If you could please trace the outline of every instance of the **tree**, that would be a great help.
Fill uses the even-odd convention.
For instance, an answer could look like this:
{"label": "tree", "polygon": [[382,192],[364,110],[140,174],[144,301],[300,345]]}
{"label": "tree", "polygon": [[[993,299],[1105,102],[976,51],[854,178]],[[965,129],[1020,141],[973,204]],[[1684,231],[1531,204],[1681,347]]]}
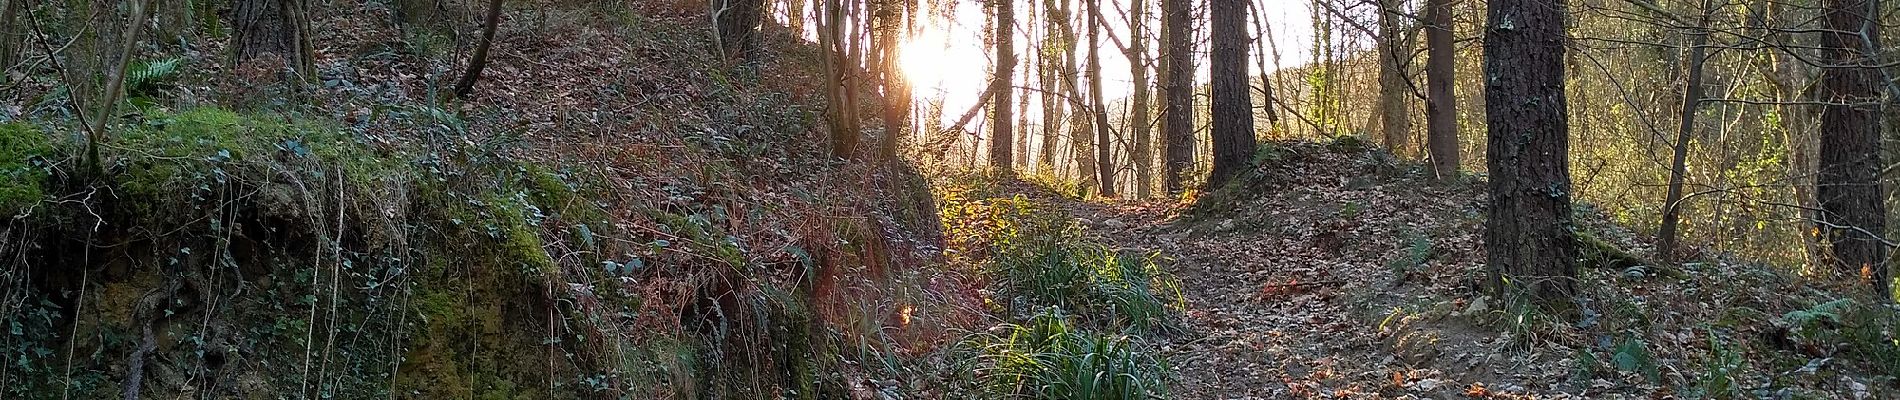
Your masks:
{"label": "tree", "polygon": [[1564,0],[1494,0],[1489,4],[1484,41],[1484,66],[1488,132],[1489,209],[1485,235],[1485,247],[1494,295],[1515,300],[1530,300],[1547,306],[1568,304],[1577,274],[1577,243],[1571,228],[1571,185],[1568,164],[1568,133],[1564,70],[1566,12]]}
{"label": "tree", "polygon": [[1696,29],[1691,33],[1692,37],[1688,52],[1685,81],[1678,129],[1673,147],[1670,177],[1667,186],[1662,218],[1658,235],[1657,256],[1666,261],[1674,261],[1684,184],[1689,145],[1696,122],[1696,113],[1702,100],[1703,68],[1706,61],[1706,44],[1709,34],[1709,26],[1715,10],[1711,0],[1703,0],[1703,13]]}
{"label": "tree", "polygon": [[727,58],[751,58],[757,47],[757,38],[765,4],[764,0],[712,0],[710,9],[715,43]]}
{"label": "tree", "polygon": [[1151,197],[1153,153],[1152,124],[1150,112],[1152,88],[1148,73],[1149,69],[1147,50],[1146,16],[1148,0],[1132,0],[1128,13],[1130,32],[1130,39],[1126,54],[1129,60],[1133,89],[1130,107],[1133,108],[1129,126],[1133,133],[1133,144],[1130,149],[1131,159],[1135,175],[1135,198],[1144,199]]}
{"label": "tree", "polygon": [[1244,0],[1209,0],[1208,4],[1212,25],[1210,30],[1211,40],[1210,70],[1212,106],[1212,149],[1214,157],[1213,169],[1207,184],[1208,191],[1217,189],[1239,174],[1251,160],[1256,147],[1247,63],[1249,44],[1246,22],[1248,9]]}
{"label": "tree", "polygon": [[1006,90],[1013,84],[1013,74],[1016,62],[1013,38],[1014,13],[1013,0],[990,0],[995,10],[994,36],[995,66],[995,84],[1006,89],[993,91],[991,127],[992,133],[989,154],[990,166],[1004,173],[1013,173],[1012,141],[1014,121],[1012,105],[1014,90]]}
{"label": "tree", "polygon": [[880,25],[879,47],[882,61],[881,69],[884,75],[881,79],[885,89],[884,115],[885,133],[879,145],[878,159],[888,162],[895,160],[900,139],[909,135],[910,121],[911,89],[902,68],[897,51],[899,38],[910,30],[910,25],[904,17],[904,4],[897,0],[882,0],[879,5],[878,14]]}
{"label": "tree", "polygon": [[467,98],[472,91],[473,85],[480,77],[485,66],[500,19],[502,0],[489,0],[487,4],[485,22],[480,40],[472,56],[467,69],[457,83],[453,91],[454,95],[458,98]]}
{"label": "tree", "polygon": [[1381,0],[1378,21],[1379,93],[1377,106],[1378,112],[1373,124],[1378,128],[1372,130],[1380,133],[1386,150],[1395,154],[1403,154],[1407,148],[1411,125],[1410,107],[1405,101],[1409,92],[1405,67],[1410,62],[1413,46],[1412,24],[1401,14],[1402,0]]}
{"label": "tree", "polygon": [[1064,102],[1059,100],[1059,95],[1062,91],[1065,62],[1072,59],[1072,40],[1063,36],[1067,17],[1066,11],[1054,0],[1044,0],[1043,7],[1044,32],[1039,60],[1042,66],[1040,81],[1043,107],[1042,131],[1038,159],[1038,169],[1044,172],[1056,172],[1056,152],[1063,121],[1067,118]]}
{"label": "tree", "polygon": [[823,67],[827,77],[825,93],[827,104],[825,115],[830,129],[830,155],[835,158],[852,159],[857,145],[859,130],[855,94],[854,71],[858,69],[854,57],[846,46],[844,30],[846,12],[843,0],[825,0],[818,21],[818,34],[824,60]]}
{"label": "tree", "polygon": [[1113,161],[1111,151],[1113,142],[1110,138],[1110,126],[1108,125],[1103,94],[1101,59],[1099,53],[1101,29],[1103,24],[1101,17],[1101,0],[1084,0],[1090,8],[1088,43],[1088,69],[1090,108],[1096,135],[1095,142],[1095,167],[1100,194],[1105,197],[1112,197],[1116,196]]}
{"label": "tree", "polygon": [[232,13],[233,38],[231,42],[233,65],[243,65],[253,60],[276,61],[281,60],[283,67],[291,69],[298,76],[306,76],[313,72],[314,48],[309,37],[309,20],[305,0],[236,0]]}
{"label": "tree", "polygon": [[1179,194],[1183,188],[1183,174],[1192,160],[1193,90],[1194,69],[1192,51],[1192,35],[1189,0],[1161,0],[1163,11],[1163,39],[1166,48],[1162,63],[1164,92],[1163,125],[1164,154],[1163,185],[1170,195]]}
{"label": "tree", "polygon": [[1427,102],[1427,146],[1434,175],[1437,179],[1447,179],[1456,175],[1460,164],[1454,86],[1454,45],[1451,0],[1427,0],[1427,10],[1429,25],[1426,29],[1428,56],[1426,68]]}
{"label": "tree", "polygon": [[1823,30],[1820,36],[1820,74],[1818,78],[1820,107],[1820,172],[1817,178],[1817,193],[1822,210],[1817,222],[1832,248],[1832,254],[1837,267],[1868,279],[1879,293],[1887,296],[1892,291],[1885,263],[1888,249],[1883,241],[1886,215],[1878,173],[1884,166],[1881,159],[1880,96],[1877,90],[1882,81],[1873,56],[1878,49],[1878,24],[1869,16],[1877,14],[1876,0],[1822,0]]}
{"label": "tree", "polygon": [[24,0],[0,0],[0,80],[4,80],[6,71],[13,67],[16,59],[22,51],[20,45],[25,37],[24,23],[17,23],[19,12],[23,7]]}

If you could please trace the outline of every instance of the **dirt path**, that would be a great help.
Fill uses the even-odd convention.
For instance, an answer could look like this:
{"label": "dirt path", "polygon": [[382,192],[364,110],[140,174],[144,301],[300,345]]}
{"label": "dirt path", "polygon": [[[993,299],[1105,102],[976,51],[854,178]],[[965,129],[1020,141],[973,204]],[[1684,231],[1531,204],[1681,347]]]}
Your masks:
{"label": "dirt path", "polygon": [[[1417,398],[1513,397],[1506,393],[1546,393],[1566,372],[1557,360],[1531,352],[1498,355],[1499,335],[1470,327],[1464,319],[1448,318],[1470,312],[1468,283],[1479,262],[1476,216],[1461,188],[1390,185],[1360,178],[1352,160],[1316,160],[1302,165],[1338,165],[1334,171],[1293,171],[1262,194],[1216,219],[1189,221],[1162,205],[1060,201],[1086,226],[1090,235],[1127,249],[1158,253],[1167,267],[1182,280],[1185,309],[1181,332],[1161,338],[1177,378],[1172,390],[1180,399]],[[1307,151],[1325,157],[1334,153]]]}

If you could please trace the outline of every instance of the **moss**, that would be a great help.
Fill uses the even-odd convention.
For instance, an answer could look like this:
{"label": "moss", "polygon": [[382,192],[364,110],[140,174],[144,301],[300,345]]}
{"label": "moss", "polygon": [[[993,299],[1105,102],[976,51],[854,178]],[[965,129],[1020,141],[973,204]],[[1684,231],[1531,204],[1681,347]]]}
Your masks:
{"label": "moss", "polygon": [[147,123],[125,132],[117,141],[121,148],[132,149],[123,152],[128,166],[118,181],[129,193],[146,198],[163,198],[167,194],[176,194],[178,188],[196,188],[238,173],[232,169],[247,167],[288,170],[317,179],[341,173],[356,185],[378,187],[390,179],[413,175],[413,167],[398,157],[378,154],[336,126],[301,118],[243,114],[218,107],[200,107],[173,114],[158,112],[150,115]]}
{"label": "moss", "polygon": [[44,189],[48,176],[44,164],[46,158],[52,154],[53,149],[47,136],[35,127],[24,123],[15,122],[0,124],[0,215],[10,216],[33,206],[44,197]]}

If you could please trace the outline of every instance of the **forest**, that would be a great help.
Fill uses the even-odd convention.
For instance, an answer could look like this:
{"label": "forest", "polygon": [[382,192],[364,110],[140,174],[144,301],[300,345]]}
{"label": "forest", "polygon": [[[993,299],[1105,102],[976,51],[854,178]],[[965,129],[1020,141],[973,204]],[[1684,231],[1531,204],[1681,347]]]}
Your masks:
{"label": "forest", "polygon": [[1892,267],[1900,231],[1900,192],[1890,190],[1900,163],[1900,4],[1871,0],[0,0],[0,399],[1283,399],[1900,399],[1900,310]]}

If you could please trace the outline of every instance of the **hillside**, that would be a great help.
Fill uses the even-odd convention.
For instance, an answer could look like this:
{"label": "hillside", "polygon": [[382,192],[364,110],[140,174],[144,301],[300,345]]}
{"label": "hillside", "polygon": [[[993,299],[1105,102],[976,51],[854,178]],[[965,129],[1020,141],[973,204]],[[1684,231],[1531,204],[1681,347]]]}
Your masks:
{"label": "hillside", "polygon": [[483,77],[464,99],[446,94],[468,58],[470,15],[397,16],[404,2],[337,2],[312,14],[313,71],[296,81],[264,64],[229,65],[234,38],[214,21],[131,44],[123,99],[96,132],[84,120],[86,86],[82,51],[95,51],[78,16],[30,13],[32,53],[0,79],[0,338],[0,398],[713,399],[1842,398],[1894,398],[1900,365],[1895,309],[1850,279],[1756,262],[1708,248],[1681,265],[1653,261],[1651,238],[1586,205],[1574,213],[1584,255],[1573,309],[1549,309],[1493,298],[1486,290],[1484,176],[1431,181],[1429,169],[1346,135],[1329,141],[1271,141],[1223,188],[1175,199],[1117,199],[1077,195],[1099,191],[1061,171],[976,169],[978,133],[933,132],[895,161],[872,157],[886,99],[868,83],[858,95],[864,145],[848,158],[830,155],[825,52],[787,27],[764,24],[759,53],[746,60],[719,56],[705,4],[693,2],[509,2]]}
{"label": "hillside", "polygon": [[1577,315],[1549,315],[1530,307],[1509,308],[1483,291],[1483,182],[1432,183],[1422,165],[1402,163],[1351,138],[1328,143],[1269,142],[1246,177],[1184,209],[1137,203],[1088,203],[1047,196],[1087,223],[1091,235],[1127,248],[1159,254],[1183,283],[1185,332],[1169,338],[1163,348],[1179,380],[1174,393],[1181,398],[1817,398],[1892,398],[1896,353],[1890,341],[1896,322],[1892,309],[1856,289],[1856,283],[1800,276],[1784,268],[1725,257],[1688,262],[1679,270],[1641,259],[1648,240],[1606,221],[1606,217],[1580,211],[1578,230],[1598,238],[1595,250],[1586,253]]}
{"label": "hillside", "polygon": [[890,290],[892,280],[932,276],[915,269],[932,258],[938,227],[924,181],[907,167],[833,162],[818,147],[811,47],[776,30],[765,36],[775,49],[761,63],[742,65],[717,59],[695,12],[664,5],[544,7],[508,15],[485,80],[470,101],[438,101],[458,66],[450,46],[425,28],[398,28],[385,5],[343,3],[312,19],[322,28],[314,81],[307,84],[230,81],[223,40],[139,46],[128,110],[103,148],[103,175],[86,173],[83,143],[63,133],[76,131],[60,75],[47,63],[16,77],[0,100],[0,171],[13,178],[0,187],[0,210],[9,217],[0,232],[0,315],[5,315],[0,398],[482,398],[836,398],[885,369],[870,366],[885,352],[912,351],[880,333],[910,294]]}

